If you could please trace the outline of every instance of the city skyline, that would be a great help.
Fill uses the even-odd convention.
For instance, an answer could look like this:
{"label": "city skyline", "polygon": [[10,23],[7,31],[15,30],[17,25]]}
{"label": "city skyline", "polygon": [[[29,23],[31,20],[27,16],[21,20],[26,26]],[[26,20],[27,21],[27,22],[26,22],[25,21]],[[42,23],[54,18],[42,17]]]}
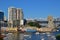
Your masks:
{"label": "city skyline", "polygon": [[23,9],[24,17],[27,18],[44,18],[48,16],[48,15],[52,15],[54,17],[60,17],[60,0],[56,1],[58,0],[18,0],[20,1],[14,0],[15,1],[11,0],[7,1],[9,0],[0,0],[0,6],[1,4],[0,9],[1,10],[2,10],[7,18],[8,16],[8,8],[12,6],[18,8],[22,8]]}

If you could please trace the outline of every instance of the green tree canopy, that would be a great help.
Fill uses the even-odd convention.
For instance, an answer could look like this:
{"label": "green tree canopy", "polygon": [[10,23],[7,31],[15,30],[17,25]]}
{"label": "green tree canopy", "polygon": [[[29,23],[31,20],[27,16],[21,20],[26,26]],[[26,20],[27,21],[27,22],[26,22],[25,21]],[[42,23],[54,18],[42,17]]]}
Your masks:
{"label": "green tree canopy", "polygon": [[41,26],[41,24],[40,26],[38,22],[29,22],[28,25],[33,26],[40,28]]}

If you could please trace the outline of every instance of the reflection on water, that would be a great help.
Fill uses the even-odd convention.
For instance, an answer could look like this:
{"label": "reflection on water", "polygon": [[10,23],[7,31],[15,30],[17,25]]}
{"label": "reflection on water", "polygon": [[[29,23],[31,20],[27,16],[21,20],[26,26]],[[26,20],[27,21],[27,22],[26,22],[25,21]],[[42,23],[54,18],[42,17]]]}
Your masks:
{"label": "reflection on water", "polygon": [[50,33],[51,34],[43,33],[37,34],[33,33],[29,34],[31,33],[27,34],[28,33],[24,34],[26,33],[22,33],[20,34],[19,35],[19,40],[56,40],[55,36],[54,35]]}
{"label": "reflection on water", "polygon": [[[55,35],[53,35],[53,33],[39,33],[39,34],[36,34],[36,33],[19,33],[18,35],[17,33],[13,33],[11,34],[11,33],[8,33],[7,37],[10,38],[11,40],[56,40]],[[12,39],[11,38],[12,38]]]}
{"label": "reflection on water", "polygon": [[[51,34],[45,34],[47,33],[43,34],[44,33],[37,34],[33,33],[29,36],[25,36],[24,39],[27,40],[56,40],[55,36]],[[51,36],[48,36],[49,35]]]}

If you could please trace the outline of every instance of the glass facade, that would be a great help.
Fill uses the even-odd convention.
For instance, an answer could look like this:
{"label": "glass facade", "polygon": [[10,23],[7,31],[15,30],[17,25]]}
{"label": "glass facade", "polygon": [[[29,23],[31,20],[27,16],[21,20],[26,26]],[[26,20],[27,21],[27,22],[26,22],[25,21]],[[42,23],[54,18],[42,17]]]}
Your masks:
{"label": "glass facade", "polygon": [[1,33],[1,25],[2,27],[1,21],[5,20],[4,19],[4,13],[2,12],[0,12],[0,35]]}
{"label": "glass facade", "polygon": [[4,21],[4,12],[0,12],[0,21]]}

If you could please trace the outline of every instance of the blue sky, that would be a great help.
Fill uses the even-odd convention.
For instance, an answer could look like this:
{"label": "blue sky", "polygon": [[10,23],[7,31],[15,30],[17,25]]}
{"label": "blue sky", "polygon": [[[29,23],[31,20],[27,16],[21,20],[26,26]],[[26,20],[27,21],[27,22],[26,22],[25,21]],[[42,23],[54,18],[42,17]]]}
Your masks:
{"label": "blue sky", "polygon": [[25,18],[42,18],[40,17],[44,18],[48,16],[49,15],[51,15],[55,17],[60,17],[60,0],[0,0],[0,10],[2,10],[7,18],[8,16],[8,7],[12,7],[11,6],[18,8],[22,8],[23,9],[24,17]]}

